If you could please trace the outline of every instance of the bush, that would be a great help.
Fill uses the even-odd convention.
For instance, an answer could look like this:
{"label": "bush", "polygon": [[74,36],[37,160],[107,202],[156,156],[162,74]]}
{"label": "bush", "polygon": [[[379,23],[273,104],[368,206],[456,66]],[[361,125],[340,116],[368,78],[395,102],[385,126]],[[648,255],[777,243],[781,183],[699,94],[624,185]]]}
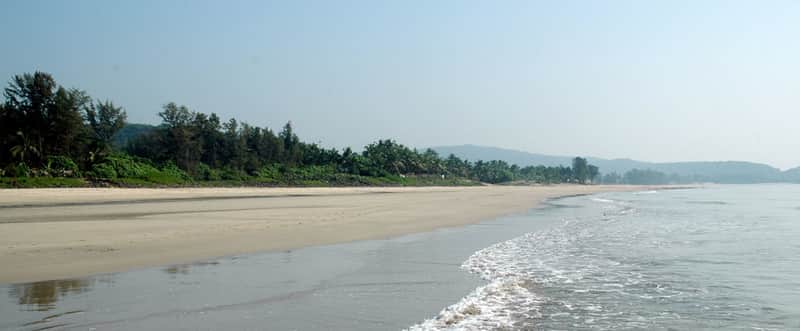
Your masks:
{"label": "bush", "polygon": [[139,186],[151,184],[183,184],[192,180],[190,176],[185,172],[170,162],[161,169],[158,169],[145,160],[133,157],[123,154],[118,154],[107,157],[103,162],[94,165],[90,174],[91,178],[112,180],[121,184]]}
{"label": "bush", "polygon": [[47,160],[47,168],[49,175],[56,177],[80,177],[80,173],[77,164],[73,160],[68,157],[64,156],[49,156]]}
{"label": "bush", "polygon": [[159,171],[158,170],[149,173],[145,179],[153,183],[160,184],[183,184],[191,181],[191,177],[184,171],[179,168],[173,163],[169,162]]}
{"label": "bush", "polygon": [[0,178],[0,188],[28,188],[51,187],[84,187],[88,185],[82,178],[44,177],[22,177],[10,178],[4,177],[6,178]]}
{"label": "bush", "polygon": [[153,173],[158,172],[158,169],[149,164],[133,158],[130,156],[123,154],[116,154],[108,157],[101,163],[96,164],[92,167],[92,171],[91,177],[95,178],[104,179],[129,178],[134,178],[145,179]]}
{"label": "bush", "polygon": [[141,160],[137,160],[127,155],[122,156],[115,156],[107,159],[112,162],[119,177],[134,178],[145,178],[160,171],[148,162],[145,162]]}
{"label": "bush", "polygon": [[290,181],[328,181],[334,179],[336,172],[334,166],[306,166],[286,169],[285,178]]}
{"label": "bush", "polygon": [[272,164],[261,168],[257,173],[257,177],[261,180],[273,181],[277,181],[282,178],[283,170],[281,166],[276,164]]}
{"label": "bush", "polygon": [[247,180],[249,176],[244,172],[240,170],[231,168],[227,166],[220,171],[219,175],[222,180],[241,181]]}
{"label": "bush", "polygon": [[186,180],[190,180],[191,178],[187,173],[172,162],[168,162],[166,165],[161,168],[161,172],[166,175],[179,179]]}
{"label": "bush", "polygon": [[17,164],[9,164],[4,170],[5,176],[12,177],[29,177],[31,174],[31,169],[25,163],[21,162]]}
{"label": "bush", "polygon": [[95,178],[107,179],[124,178],[135,178],[144,179],[153,174],[160,171],[144,160],[138,159],[125,154],[116,154],[108,157],[102,162],[93,166],[91,176]]}
{"label": "bush", "polygon": [[117,173],[113,165],[109,163],[101,163],[94,165],[89,176],[93,178],[102,179],[117,179]]}
{"label": "bush", "polygon": [[221,180],[221,176],[219,172],[215,169],[210,168],[208,165],[201,163],[195,169],[194,179],[198,180],[207,181],[217,181]]}

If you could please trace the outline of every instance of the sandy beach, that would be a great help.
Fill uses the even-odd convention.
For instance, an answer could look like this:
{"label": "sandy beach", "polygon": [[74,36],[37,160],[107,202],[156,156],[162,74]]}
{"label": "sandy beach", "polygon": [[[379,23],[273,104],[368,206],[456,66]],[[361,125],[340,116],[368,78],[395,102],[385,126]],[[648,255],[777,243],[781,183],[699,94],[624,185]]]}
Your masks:
{"label": "sandy beach", "polygon": [[76,277],[160,265],[183,263],[218,257],[266,251],[289,250],[303,247],[370,239],[380,239],[441,228],[470,224],[504,215],[525,212],[547,198],[600,192],[647,189],[640,186],[592,186],[558,185],[542,186],[426,187],[422,188],[198,188],[176,189],[127,189],[113,188],[0,190],[0,279],[0,283],[13,283]]}

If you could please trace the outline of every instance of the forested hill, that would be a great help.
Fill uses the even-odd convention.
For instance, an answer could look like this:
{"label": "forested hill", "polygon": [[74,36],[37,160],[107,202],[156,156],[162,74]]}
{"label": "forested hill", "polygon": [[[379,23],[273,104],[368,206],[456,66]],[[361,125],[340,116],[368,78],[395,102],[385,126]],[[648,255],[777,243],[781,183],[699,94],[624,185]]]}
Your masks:
{"label": "forested hill", "polygon": [[[448,155],[453,154],[460,158],[472,161],[483,160],[502,160],[509,163],[521,166],[528,165],[538,165],[551,166],[570,165],[572,158],[564,156],[556,156],[530,153],[516,150],[473,145],[466,145],[449,146],[433,147],[431,148],[441,155]],[[601,168],[605,172],[609,169]]]}
{"label": "forested hill", "polygon": [[119,147],[125,147],[130,142],[143,135],[153,131],[157,129],[157,126],[148,124],[126,123],[113,137],[112,141],[114,146]]}
{"label": "forested hill", "polygon": [[800,167],[797,167],[784,171],[784,177],[786,181],[795,182],[796,182],[800,183]]}
{"label": "forested hill", "polygon": [[[735,161],[705,162],[681,162],[659,163],[639,161],[628,159],[608,159],[589,157],[586,160],[602,169],[603,174],[616,173],[621,175],[633,169],[648,169],[661,172],[667,175],[682,177],[686,182],[748,183],[777,182],[800,182],[800,167],[783,172],[776,168],[763,164],[749,162]],[[461,145],[457,146],[449,146],[433,147],[432,149],[443,155],[453,154],[467,160],[496,159],[523,166],[528,165],[544,165],[551,166],[568,165],[571,161],[571,157],[538,154],[502,148],[470,145]]]}

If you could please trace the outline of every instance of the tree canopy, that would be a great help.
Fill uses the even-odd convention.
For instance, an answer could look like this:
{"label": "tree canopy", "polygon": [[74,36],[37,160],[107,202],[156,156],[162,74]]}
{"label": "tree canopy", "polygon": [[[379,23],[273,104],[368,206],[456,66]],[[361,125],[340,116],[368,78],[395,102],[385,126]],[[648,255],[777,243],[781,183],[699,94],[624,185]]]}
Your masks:
{"label": "tree canopy", "polygon": [[101,180],[166,183],[172,178],[173,182],[229,180],[279,184],[298,182],[309,183],[370,184],[408,181],[412,178],[430,178],[426,183],[441,184],[445,180],[468,180],[490,183],[525,181],[540,183],[592,183],[599,174],[597,167],[588,164],[585,158],[575,158],[571,167],[518,166],[498,160],[469,162],[451,154],[443,158],[431,149],[420,151],[403,145],[391,139],[382,139],[364,147],[360,153],[346,147],[343,151],[301,141],[290,121],[277,134],[267,127],[254,126],[232,118],[224,121],[215,113],[205,114],[172,102],[165,104],[158,114],[162,122],[156,126],[126,123],[127,115],[124,109],[109,101],[92,100],[84,90],[62,88],[47,72],[14,76],[4,92],[5,100],[0,106],[0,175],[7,177],[69,175]]}

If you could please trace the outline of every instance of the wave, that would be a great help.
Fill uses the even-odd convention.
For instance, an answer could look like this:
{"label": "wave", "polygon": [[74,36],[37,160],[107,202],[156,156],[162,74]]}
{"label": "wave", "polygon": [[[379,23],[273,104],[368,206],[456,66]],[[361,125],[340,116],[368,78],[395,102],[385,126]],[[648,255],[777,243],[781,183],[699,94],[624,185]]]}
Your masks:
{"label": "wave", "polygon": [[444,309],[434,318],[425,321],[408,329],[412,331],[425,330],[475,330],[508,329],[514,328],[516,321],[540,317],[539,310],[542,300],[527,288],[526,280],[519,277],[498,278],[483,286],[478,288],[459,302]]}
{"label": "wave", "polygon": [[617,201],[608,199],[600,198],[591,198],[592,201],[604,203],[614,203]]}
{"label": "wave", "polygon": [[722,201],[701,201],[697,200],[699,201],[686,201],[687,204],[697,204],[716,205],[726,205],[729,203]]}
{"label": "wave", "polygon": [[458,302],[444,309],[435,317],[407,329],[412,331],[425,330],[474,330],[513,329],[517,321],[521,321],[541,317],[540,310],[543,299],[531,290],[535,286],[521,266],[517,268],[507,263],[513,258],[513,252],[518,251],[521,240],[526,240],[531,234],[526,235],[490,246],[475,253],[462,264],[461,268],[477,275],[490,282],[486,285],[479,287]]}
{"label": "wave", "polygon": [[[562,223],[475,251],[460,267],[485,279],[487,283],[432,318],[410,328],[414,330],[448,330],[587,329],[606,330],[629,329],[778,329],[788,321],[795,322],[789,310],[773,305],[774,301],[765,299],[780,297],[796,280],[784,262],[797,260],[790,249],[800,249],[798,245],[787,246],[799,231],[793,219],[795,212],[779,209],[788,207],[781,201],[759,206],[749,190],[736,196],[722,194],[718,200],[706,192],[688,193],[685,199],[696,205],[689,208],[681,201],[675,201],[667,191],[661,199],[626,200],[623,195],[611,195],[617,202],[607,202],[607,196],[565,201],[583,206],[581,210],[555,210],[544,217],[564,217]],[[718,208],[723,203],[735,205],[740,201],[755,201],[752,210]],[[745,232],[754,232],[764,236],[740,236]],[[776,238],[765,243],[763,237]]]}
{"label": "wave", "polygon": [[[590,199],[607,204],[597,211],[603,213],[585,220],[567,218],[562,225],[546,230],[528,233],[512,239],[489,246],[474,253],[461,265],[461,269],[477,275],[489,283],[479,287],[456,303],[443,309],[434,317],[412,326],[407,330],[498,330],[528,328],[533,321],[542,319],[545,304],[554,303],[552,298],[545,297],[539,289],[553,284],[576,285],[588,274],[614,267],[615,262],[605,260],[605,266],[592,255],[580,250],[584,240],[595,240],[593,228],[600,222],[613,220],[636,210],[628,202],[597,198]],[[567,304],[561,314],[570,315],[573,309],[589,309],[591,305],[579,303],[572,309]],[[581,289],[568,286],[572,291]],[[564,304],[559,300],[557,304]]]}

